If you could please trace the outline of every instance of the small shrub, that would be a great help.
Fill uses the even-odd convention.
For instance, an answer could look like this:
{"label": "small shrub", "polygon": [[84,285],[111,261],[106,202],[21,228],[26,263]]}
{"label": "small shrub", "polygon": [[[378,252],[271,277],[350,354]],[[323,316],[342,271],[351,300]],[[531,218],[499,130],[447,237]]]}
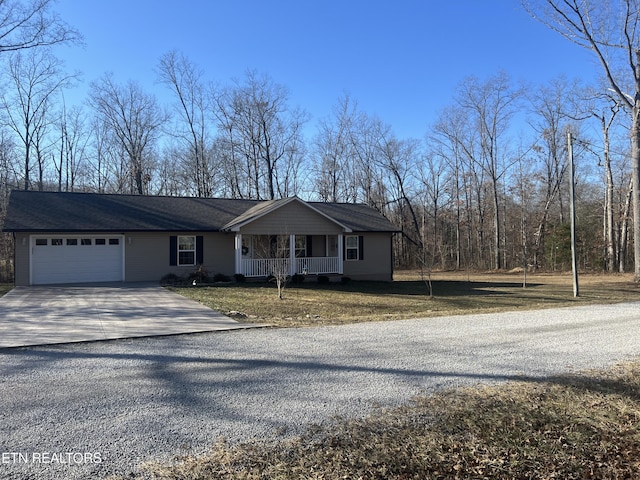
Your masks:
{"label": "small shrub", "polygon": [[295,273],[291,278],[291,282],[294,284],[302,284],[304,281],[306,277],[304,275]]}
{"label": "small shrub", "polygon": [[236,273],[235,275],[234,273],[234,278],[237,283],[242,283],[246,282],[246,278],[244,274]]}
{"label": "small shrub", "polygon": [[348,284],[351,280],[351,278],[346,276],[342,276],[344,277],[341,277],[341,283],[344,285]]}
{"label": "small shrub", "polygon": [[230,282],[230,277],[227,275],[220,273],[218,273],[214,275],[213,280],[215,282]]}
{"label": "small shrub", "polygon": [[317,279],[318,284],[320,284],[325,285],[330,283],[330,279],[328,276],[324,275],[319,275]]}
{"label": "small shrub", "polygon": [[198,265],[195,271],[190,274],[187,278],[188,283],[194,285],[204,283],[209,283],[209,275],[206,269],[202,265]]}

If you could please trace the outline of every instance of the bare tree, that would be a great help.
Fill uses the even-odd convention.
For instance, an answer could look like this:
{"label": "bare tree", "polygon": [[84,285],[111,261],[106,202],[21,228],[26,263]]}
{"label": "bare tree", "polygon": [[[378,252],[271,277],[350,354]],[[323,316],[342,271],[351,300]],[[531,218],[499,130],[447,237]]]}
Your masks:
{"label": "bare tree", "polygon": [[99,193],[128,193],[129,190],[119,186],[127,182],[119,180],[117,165],[122,162],[117,140],[110,127],[104,122],[102,118],[94,117],[91,119],[90,134],[90,142],[88,146],[87,163],[87,171],[88,181],[91,189]]}
{"label": "bare tree", "polygon": [[[439,113],[438,119],[434,125],[428,141],[434,145],[448,163],[449,169],[452,174],[452,197],[455,208],[454,215],[456,269],[461,268],[463,253],[462,246],[463,240],[461,236],[465,236],[467,248],[466,253],[467,260],[472,258],[472,221],[470,204],[471,200],[469,194],[471,190],[470,183],[471,178],[468,159],[463,145],[470,143],[465,140],[467,133],[467,118],[462,109],[456,106],[451,106]],[[466,225],[463,232],[463,224]],[[467,267],[470,262],[466,262]]]}
{"label": "bare tree", "polygon": [[33,167],[33,156],[35,154],[39,173],[38,189],[43,189],[44,157],[42,146],[44,131],[48,124],[54,120],[50,110],[54,96],[63,88],[69,85],[76,76],[63,73],[62,62],[45,49],[38,49],[25,52],[17,52],[11,55],[6,78],[13,88],[1,98],[0,104],[6,117],[8,125],[15,131],[19,138],[24,151],[23,185],[25,190],[31,188],[31,182],[30,173]]}
{"label": "bare tree", "polygon": [[[4,223],[9,198],[11,190],[18,187],[18,177],[16,173],[14,156],[15,150],[12,138],[4,128],[0,128],[0,223]],[[5,282],[11,281],[13,274],[13,235],[5,233],[0,233],[0,281]]]}
{"label": "bare tree", "polygon": [[473,76],[462,82],[457,102],[468,114],[474,123],[477,135],[475,140],[478,142],[475,154],[471,154],[471,147],[467,146],[467,153],[472,161],[487,174],[490,182],[493,213],[493,248],[494,268],[499,269],[504,267],[504,261],[501,244],[502,237],[500,211],[500,182],[508,170],[517,160],[509,158],[509,154],[504,137],[509,127],[509,123],[515,112],[516,104],[521,95],[521,91],[511,87],[509,78],[504,72],[500,73],[483,83]]}
{"label": "bare tree", "polygon": [[603,146],[603,150],[601,158],[605,173],[605,184],[603,230],[603,237],[605,246],[604,257],[606,270],[610,272],[615,271],[616,265],[616,249],[614,215],[614,180],[612,166],[611,137],[611,130],[619,110],[619,104],[615,101],[600,112],[594,110],[592,114],[599,122],[602,135]]}
{"label": "bare tree", "polygon": [[[431,250],[431,260],[430,265],[434,265],[437,252],[442,253],[444,248],[446,247],[444,239],[440,238],[440,222],[441,210],[443,207],[448,171],[448,167],[445,152],[430,151],[423,158],[421,163],[417,167],[417,171],[419,175],[421,187],[424,197],[424,208],[421,242],[423,250]],[[427,228],[431,238],[429,244],[425,243],[427,238]],[[440,266],[445,267],[443,257],[441,254]],[[426,217],[429,217],[431,221],[427,226]],[[423,264],[426,257],[426,252],[423,256]]]}
{"label": "bare tree", "polygon": [[531,15],[569,40],[593,52],[601,65],[610,88],[616,95],[631,117],[631,135],[632,185],[635,281],[640,282],[640,30],[640,0],[538,0],[524,2],[526,8]]}
{"label": "bare tree", "polygon": [[105,74],[101,79],[91,84],[89,103],[103,123],[109,127],[118,141],[128,160],[128,165],[131,182],[130,193],[146,194],[151,171],[145,166],[150,157],[153,145],[160,131],[160,127],[167,121],[167,116],[160,108],[154,96],[145,93],[137,82],[130,81],[125,85],[120,85],[115,82],[111,74]]}
{"label": "bare tree", "polygon": [[378,146],[379,152],[378,158],[380,173],[384,175],[388,191],[387,203],[396,223],[401,226],[404,234],[400,241],[400,249],[398,258],[403,259],[409,265],[415,253],[415,246],[420,252],[423,247],[420,222],[416,206],[417,196],[417,166],[419,155],[419,142],[415,140],[399,140],[390,130],[385,128],[385,133],[380,133]]}
{"label": "bare tree", "polygon": [[[278,184],[278,179],[284,179],[286,171],[296,171],[296,163],[303,161],[300,152],[302,129],[308,118],[307,113],[299,109],[291,109],[288,104],[289,93],[285,87],[274,82],[270,77],[249,71],[243,83],[239,82],[216,95],[214,99],[214,111],[219,123],[218,127],[229,156],[229,161],[236,164],[234,173],[238,176],[235,182],[238,186],[240,196],[261,199],[273,199],[283,191],[283,186]],[[238,165],[242,165],[243,172],[238,171]]]}
{"label": "bare tree", "polygon": [[529,122],[530,126],[536,134],[536,140],[532,149],[534,153],[530,158],[535,161],[537,168],[536,176],[539,186],[536,226],[533,241],[532,262],[535,268],[540,267],[544,256],[545,243],[550,213],[555,202],[560,201],[561,187],[564,181],[568,166],[566,146],[566,132],[570,123],[568,103],[572,93],[576,88],[576,84],[569,84],[564,78],[557,78],[533,91],[528,95],[533,115]]}
{"label": "bare tree", "polygon": [[77,42],[81,40],[81,36],[77,31],[61,20],[58,14],[52,11],[52,6],[56,0],[31,0],[27,1],[11,0],[0,0],[0,52],[8,52],[67,43]]}
{"label": "bare tree", "polygon": [[182,121],[183,126],[178,125],[172,132],[185,146],[186,152],[186,167],[194,174],[195,192],[198,197],[207,197],[212,195],[214,189],[212,160],[208,154],[210,150],[207,146],[209,133],[206,119],[209,108],[207,104],[207,97],[202,80],[202,72],[185,57],[173,50],[161,57],[158,69],[159,79],[172,90],[175,95],[177,112]]}
{"label": "bare tree", "polygon": [[333,108],[332,117],[319,121],[319,131],[314,140],[315,174],[315,188],[319,195],[321,200],[333,202],[348,201],[349,184],[353,178],[350,173],[356,154],[354,146],[354,126],[357,115],[357,104],[346,93]]}
{"label": "bare tree", "polygon": [[83,162],[88,143],[90,138],[86,130],[84,119],[84,113],[82,109],[75,106],[68,109],[64,105],[57,123],[59,131],[58,150],[57,154],[58,158],[58,162],[54,162],[58,177],[58,187],[59,191],[74,191],[79,177],[84,166]]}

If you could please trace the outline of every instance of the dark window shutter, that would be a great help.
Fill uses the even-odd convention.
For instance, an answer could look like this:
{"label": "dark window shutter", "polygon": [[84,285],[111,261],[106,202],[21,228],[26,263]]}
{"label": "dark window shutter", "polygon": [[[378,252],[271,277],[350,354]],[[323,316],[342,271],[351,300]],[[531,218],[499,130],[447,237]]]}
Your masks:
{"label": "dark window shutter", "polygon": [[307,235],[306,242],[306,257],[312,257],[312,238],[314,238],[310,235]]}
{"label": "dark window shutter", "polygon": [[203,236],[196,236],[196,265],[201,265],[204,263],[203,244]]}
{"label": "dark window shutter", "polygon": [[363,248],[364,246],[364,238],[363,236],[359,236],[358,240],[359,242],[359,260],[364,260]]}
{"label": "dark window shutter", "polygon": [[176,266],[177,264],[177,236],[170,236],[170,245],[169,262],[170,266]]}

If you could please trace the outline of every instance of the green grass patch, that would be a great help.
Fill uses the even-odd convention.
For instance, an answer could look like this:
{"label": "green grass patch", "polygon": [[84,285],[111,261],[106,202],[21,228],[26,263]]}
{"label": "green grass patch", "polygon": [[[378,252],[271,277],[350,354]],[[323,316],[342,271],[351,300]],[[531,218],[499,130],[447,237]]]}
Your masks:
{"label": "green grass patch", "polygon": [[380,411],[365,419],[336,421],[328,427],[312,427],[302,436],[282,441],[230,445],[221,440],[205,456],[181,458],[173,464],[146,464],[142,471],[163,480],[248,479],[326,479],[349,478],[384,479],[475,479],[553,478],[572,479],[640,478],[640,361],[623,365],[610,370],[538,381],[513,382],[499,386],[484,386],[455,390],[414,399],[408,406]]}
{"label": "green grass patch", "polygon": [[2,296],[4,295],[14,288],[14,285],[12,284],[4,283],[0,283],[0,296]]}
{"label": "green grass patch", "polygon": [[571,275],[529,275],[526,289],[519,275],[476,273],[467,277],[464,273],[439,273],[433,275],[433,296],[429,297],[427,286],[415,272],[400,272],[393,283],[353,281],[346,284],[336,283],[322,285],[312,282],[287,286],[283,300],[278,299],[275,286],[267,283],[236,283],[208,286],[173,288],[177,292],[223,313],[242,312],[242,322],[266,323],[280,327],[326,325],[358,322],[430,317],[457,314],[484,313],[524,309],[534,309],[563,306],[640,300],[640,288],[629,275],[581,275],[581,297],[573,298]]}

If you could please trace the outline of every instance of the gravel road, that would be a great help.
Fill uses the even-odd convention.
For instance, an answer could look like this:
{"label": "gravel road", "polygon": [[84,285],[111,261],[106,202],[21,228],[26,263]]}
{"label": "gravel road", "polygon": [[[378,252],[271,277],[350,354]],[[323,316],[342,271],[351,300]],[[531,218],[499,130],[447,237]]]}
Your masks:
{"label": "gravel road", "polygon": [[336,416],[363,416],[378,406],[399,405],[417,394],[470,383],[503,381],[523,376],[539,378],[554,374],[607,366],[640,354],[640,302],[626,304],[361,324],[331,327],[288,329],[262,329],[29,348],[0,350],[0,479],[63,479],[102,478],[113,473],[127,474],[143,461],[170,459],[179,454],[203,452],[221,436],[233,441],[295,435],[311,423],[322,423]]}

